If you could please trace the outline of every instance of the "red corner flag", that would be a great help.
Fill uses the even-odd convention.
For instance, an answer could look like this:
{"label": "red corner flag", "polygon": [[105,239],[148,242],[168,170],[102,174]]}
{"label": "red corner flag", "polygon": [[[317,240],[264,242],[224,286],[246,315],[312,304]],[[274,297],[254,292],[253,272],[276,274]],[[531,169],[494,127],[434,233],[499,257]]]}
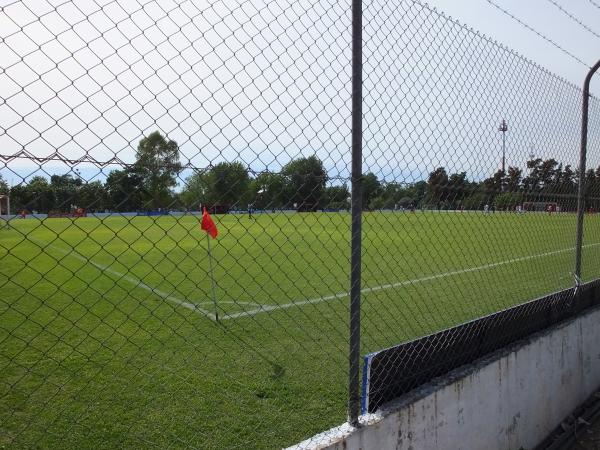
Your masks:
{"label": "red corner flag", "polygon": [[218,233],[217,227],[208,212],[205,206],[204,208],[201,223],[201,229],[207,232],[213,239],[217,237]]}

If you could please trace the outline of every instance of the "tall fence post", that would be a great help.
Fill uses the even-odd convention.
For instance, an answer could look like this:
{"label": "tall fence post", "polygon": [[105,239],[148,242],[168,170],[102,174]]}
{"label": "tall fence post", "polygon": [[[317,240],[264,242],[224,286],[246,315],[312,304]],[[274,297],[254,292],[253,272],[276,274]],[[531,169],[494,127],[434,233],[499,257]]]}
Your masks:
{"label": "tall fence post", "polygon": [[600,59],[590,70],[585,78],[583,90],[582,115],[581,140],[579,171],[578,200],[577,213],[577,226],[576,249],[575,274],[578,283],[581,278],[581,266],[583,237],[583,231],[585,207],[585,191],[586,163],[587,145],[588,123],[589,97],[589,88],[591,79],[594,74],[600,67]]}
{"label": "tall fence post", "polygon": [[362,48],[362,0],[352,0],[352,150],[351,195],[351,246],[350,289],[350,309],[349,364],[349,402],[348,407],[349,423],[358,426],[359,406],[359,376],[360,354],[360,320],[361,280],[362,186]]}

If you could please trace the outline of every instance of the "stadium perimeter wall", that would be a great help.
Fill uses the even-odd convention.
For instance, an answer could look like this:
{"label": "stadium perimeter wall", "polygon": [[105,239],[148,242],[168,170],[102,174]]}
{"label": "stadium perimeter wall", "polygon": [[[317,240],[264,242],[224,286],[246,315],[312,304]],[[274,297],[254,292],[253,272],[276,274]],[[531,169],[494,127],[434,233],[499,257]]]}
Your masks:
{"label": "stadium perimeter wall", "polygon": [[561,323],[481,359],[473,364],[459,368],[383,407],[376,413],[362,416],[360,428],[354,428],[346,424],[323,433],[290,448],[295,450],[316,449],[323,450],[384,449],[532,449],[542,441],[578,406],[600,387],[600,308],[595,308],[581,315]]}

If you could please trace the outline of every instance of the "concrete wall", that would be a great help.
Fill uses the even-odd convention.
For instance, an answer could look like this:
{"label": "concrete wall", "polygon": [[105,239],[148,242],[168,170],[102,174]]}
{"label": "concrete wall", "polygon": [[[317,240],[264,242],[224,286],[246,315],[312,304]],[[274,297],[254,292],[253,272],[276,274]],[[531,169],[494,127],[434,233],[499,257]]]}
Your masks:
{"label": "concrete wall", "polygon": [[600,308],[554,327],[487,357],[472,365],[463,367],[450,373],[361,419],[363,426],[357,429],[346,424],[316,436],[292,448],[305,449],[349,450],[390,449],[531,449],[541,442],[567,416],[600,386]]}

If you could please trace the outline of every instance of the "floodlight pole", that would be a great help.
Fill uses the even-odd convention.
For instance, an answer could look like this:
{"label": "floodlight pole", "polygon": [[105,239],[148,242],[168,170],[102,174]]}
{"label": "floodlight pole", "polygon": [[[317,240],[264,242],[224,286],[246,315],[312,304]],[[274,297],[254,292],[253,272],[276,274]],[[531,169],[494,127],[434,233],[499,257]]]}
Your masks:
{"label": "floodlight pole", "polygon": [[503,119],[498,129],[498,130],[502,132],[502,155],[501,168],[503,175],[506,173],[505,170],[505,134],[508,130],[507,121]]}
{"label": "floodlight pole", "polygon": [[360,397],[359,392],[360,382],[359,377],[360,355],[360,320],[361,298],[361,282],[362,188],[362,49],[362,0],[352,0],[352,139],[351,188],[351,244],[350,267],[350,306],[349,329],[349,374],[348,421],[353,426],[358,426],[359,408]]}
{"label": "floodlight pole", "polygon": [[600,59],[589,71],[584,81],[583,93],[582,112],[581,143],[580,153],[579,172],[578,197],[577,214],[577,232],[576,243],[575,270],[574,274],[576,279],[576,283],[579,283],[581,279],[581,267],[583,236],[583,232],[585,205],[585,188],[586,166],[587,142],[588,127],[589,97],[590,96],[589,89],[591,79],[595,73],[600,67]]}

